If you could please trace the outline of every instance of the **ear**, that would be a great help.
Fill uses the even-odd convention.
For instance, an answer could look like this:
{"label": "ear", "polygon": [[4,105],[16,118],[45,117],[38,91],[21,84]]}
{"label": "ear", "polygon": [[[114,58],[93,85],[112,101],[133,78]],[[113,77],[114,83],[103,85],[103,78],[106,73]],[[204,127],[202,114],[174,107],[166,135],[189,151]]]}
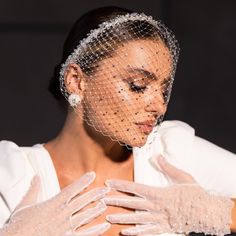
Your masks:
{"label": "ear", "polygon": [[82,99],[83,96],[84,87],[84,76],[82,71],[79,65],[72,63],[74,64],[69,64],[65,73],[65,80],[64,82],[67,90],[69,94],[73,94],[72,93],[79,95]]}

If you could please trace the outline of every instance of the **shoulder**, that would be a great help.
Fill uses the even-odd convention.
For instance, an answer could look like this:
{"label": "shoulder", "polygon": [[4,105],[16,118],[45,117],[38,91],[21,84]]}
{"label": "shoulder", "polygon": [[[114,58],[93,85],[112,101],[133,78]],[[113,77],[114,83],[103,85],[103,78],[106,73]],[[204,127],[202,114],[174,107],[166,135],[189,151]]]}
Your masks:
{"label": "shoulder", "polygon": [[[167,178],[153,168],[149,162],[150,158],[159,154],[164,155],[168,162],[192,175],[199,184],[205,189],[223,196],[236,197],[236,186],[235,188],[236,174],[235,168],[236,164],[236,155],[208,141],[196,136],[193,128],[189,125],[180,121],[164,121],[159,128],[157,128],[150,134],[150,138],[153,138],[152,142],[144,144],[146,145],[140,149],[134,148],[136,171],[136,179],[142,183],[149,183],[153,183],[153,178],[161,186],[169,183]],[[145,178],[142,172],[145,170]]]}
{"label": "shoulder", "polygon": [[1,175],[0,184],[0,190],[1,196],[7,204],[10,209],[14,209],[16,204],[18,203],[29,187],[31,180],[35,173],[27,157],[26,153],[23,149],[13,142],[9,141],[0,141],[0,171]]}
{"label": "shoulder", "polygon": [[162,122],[160,126],[155,127],[155,128],[149,136],[147,141],[146,144],[140,149],[145,151],[149,150],[152,152],[161,154],[167,156],[175,156],[181,153],[181,155],[187,154],[190,150],[191,149],[194,142],[195,136],[195,129],[186,123],[178,120],[169,120],[171,121],[166,121]]}
{"label": "shoulder", "polygon": [[171,121],[164,121],[160,127],[157,131],[159,137],[161,141],[165,147],[165,152],[171,154],[172,152],[183,155],[185,153],[192,156],[195,154],[200,154],[206,156],[206,158],[214,156],[214,160],[219,156],[226,156],[229,158],[235,158],[236,155],[213,143],[195,135],[195,129],[188,124],[184,122],[176,120]]}
{"label": "shoulder", "polygon": [[194,160],[199,163],[202,158],[205,162],[212,161],[217,161],[226,163],[230,161],[236,162],[236,155],[217,145],[211,142],[199,137],[195,135],[195,131],[193,127],[184,122],[175,120],[173,121],[167,121],[163,122],[159,129],[157,131],[158,135],[157,136],[159,141],[161,141],[164,150],[164,154],[168,156],[172,157],[172,159],[180,159],[178,160],[184,159],[185,162],[191,162],[195,164]]}
{"label": "shoulder", "polygon": [[145,184],[149,184],[155,186],[165,186],[169,185],[169,181],[167,177],[157,170],[152,164],[152,159],[160,154],[164,156],[170,163],[179,168],[183,167],[180,162],[186,158],[191,158],[189,154],[194,141],[195,134],[195,130],[190,126],[186,123],[178,120],[174,120],[172,121],[166,121],[162,122],[160,126],[155,127],[148,137],[146,144],[142,148],[133,148],[134,160],[134,165],[135,181]]}
{"label": "shoulder", "polygon": [[194,128],[185,122],[178,120],[168,120],[163,122],[162,122],[160,127],[163,129],[167,128],[172,129],[176,128],[184,130],[190,132],[194,132]]}
{"label": "shoulder", "polygon": [[139,148],[134,148],[133,151],[136,162],[140,160],[140,163],[145,163],[144,158],[147,162],[147,160],[152,157],[160,154],[166,157],[172,164],[176,164],[177,160],[183,159],[183,157],[188,158],[190,152],[191,152],[194,141],[195,135],[195,130],[191,126],[184,122],[176,120],[170,121],[165,121],[159,126],[155,127],[148,137],[148,139],[146,143],[143,147]]}
{"label": "shoulder", "polygon": [[194,129],[186,123],[179,121],[165,121],[159,129],[159,135],[164,151],[163,153],[170,162],[181,169],[193,175],[197,182],[201,184],[204,188],[225,196],[236,196],[236,188],[234,187],[236,178],[235,165],[236,167],[236,155],[213,143],[195,135]]}
{"label": "shoulder", "polygon": [[13,142],[9,141],[0,141],[0,171],[1,175],[0,182],[0,197],[4,198],[5,202],[7,202],[11,209],[14,209],[17,203],[19,203],[21,199],[25,194],[30,186],[31,181],[33,176],[37,175],[40,177],[41,185],[40,190],[38,196],[38,201],[45,200],[53,196],[60,191],[60,188],[55,169],[52,161],[49,154],[44,147],[40,144],[35,145],[31,147],[21,147]]}
{"label": "shoulder", "polygon": [[195,137],[195,129],[188,124],[184,122],[177,120],[173,120],[171,121],[164,121],[161,125],[159,129],[157,131],[162,142],[165,147],[165,152],[171,153],[174,152],[181,151],[179,150],[186,152],[187,150],[188,149],[192,147]]}
{"label": "shoulder", "polygon": [[24,176],[25,172],[25,168],[27,161],[25,153],[21,150],[19,146],[13,142],[3,140],[5,141],[0,141],[0,169],[2,174],[3,174],[1,179],[5,181],[4,182],[0,182],[0,188],[5,190],[15,184]]}
{"label": "shoulder", "polygon": [[0,165],[1,179],[5,181],[0,181],[0,190],[4,190],[5,191],[13,186],[19,182],[29,171],[32,172],[32,169],[29,162],[26,154],[23,149],[13,142],[3,140],[5,141],[0,141]]}

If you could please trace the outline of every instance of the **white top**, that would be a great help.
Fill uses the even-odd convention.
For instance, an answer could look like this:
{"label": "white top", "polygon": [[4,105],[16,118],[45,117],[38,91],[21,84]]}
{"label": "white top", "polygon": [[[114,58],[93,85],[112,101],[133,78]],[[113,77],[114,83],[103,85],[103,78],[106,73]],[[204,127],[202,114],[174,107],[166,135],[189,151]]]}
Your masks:
{"label": "white top", "polygon": [[[220,195],[236,198],[236,155],[194,135],[194,129],[185,123],[178,121],[164,121],[156,134],[155,130],[149,135],[149,140],[153,140],[152,144],[147,144],[141,148],[133,148],[134,160],[135,181],[141,183],[158,186],[166,186],[170,184],[169,180],[160,172],[152,166],[149,159],[154,156],[160,153],[164,155],[169,162],[191,174],[204,189],[215,192]],[[8,141],[0,141],[0,227],[3,225],[29,188],[32,177],[37,174],[41,179],[41,187],[38,202],[46,200],[55,195],[60,191],[59,184],[54,166],[50,156],[46,149],[40,144],[30,147],[18,147],[15,143]]]}

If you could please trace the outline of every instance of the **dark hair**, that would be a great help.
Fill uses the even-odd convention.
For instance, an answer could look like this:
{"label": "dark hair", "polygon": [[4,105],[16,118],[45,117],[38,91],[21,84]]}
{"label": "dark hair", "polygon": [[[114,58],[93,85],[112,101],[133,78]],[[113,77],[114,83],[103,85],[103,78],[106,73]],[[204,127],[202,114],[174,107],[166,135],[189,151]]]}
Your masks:
{"label": "dark hair", "polygon": [[54,72],[49,84],[49,90],[53,95],[61,104],[64,107],[67,103],[65,99],[60,90],[59,74],[61,68],[61,64],[65,62],[67,58],[74,50],[82,39],[86,37],[89,32],[94,29],[98,28],[99,25],[105,21],[107,21],[119,15],[124,15],[128,13],[133,13],[130,10],[122,8],[110,6],[111,7],[104,7],[100,8],[90,11],[79,18],[74,24],[72,28],[67,37],[63,47],[63,54],[61,62],[55,67]]}
{"label": "dark hair", "polygon": [[[89,45],[90,50],[82,52],[78,60],[78,63],[85,74],[90,75],[95,72],[99,62],[105,57],[112,55],[116,48],[122,45],[122,42],[129,40],[133,40],[138,38],[158,40],[160,38],[173,53],[173,59],[176,61],[178,57],[178,48],[174,37],[169,30],[160,23],[159,29],[145,20],[134,20],[136,21],[127,22],[118,26],[111,31],[107,30],[98,35],[99,45],[91,41]],[[49,89],[56,99],[63,105],[67,104],[60,90],[59,73],[61,68],[61,64],[65,62],[68,57],[77,47],[81,40],[87,37],[91,30],[98,28],[101,23],[114,19],[117,15],[125,15],[128,13],[132,13],[132,11],[126,9],[115,7],[105,7],[93,10],[87,13],[77,20],[73,26],[64,44],[62,62],[55,68],[54,75],[50,82]],[[109,35],[109,37],[104,37],[105,35]],[[109,42],[108,38],[112,39]]]}

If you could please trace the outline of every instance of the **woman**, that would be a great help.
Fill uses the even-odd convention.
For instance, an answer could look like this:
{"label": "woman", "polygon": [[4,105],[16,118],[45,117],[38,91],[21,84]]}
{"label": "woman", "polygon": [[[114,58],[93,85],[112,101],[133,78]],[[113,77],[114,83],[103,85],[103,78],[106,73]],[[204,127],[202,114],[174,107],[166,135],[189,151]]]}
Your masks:
{"label": "woman", "polygon": [[[13,143],[4,141],[0,143],[1,159],[5,182],[1,184],[1,223],[4,227],[2,235],[33,235],[39,233],[44,235],[117,235],[124,227],[119,225],[104,223],[105,215],[118,212],[122,209],[114,207],[106,207],[103,202],[109,205],[122,205],[122,203],[107,198],[92,208],[90,204],[104,197],[110,188],[102,187],[107,179],[114,178],[130,181],[142,182],[150,185],[165,186],[169,185],[165,172],[175,181],[179,181],[185,173],[159,160],[159,165],[163,170],[154,170],[155,158],[158,154],[164,154],[169,161],[187,171],[207,190],[213,190],[220,195],[228,197],[236,197],[236,190],[228,181],[231,174],[231,181],[236,180],[235,173],[230,168],[236,164],[235,155],[195,137],[192,128],[181,122],[163,122],[158,131],[156,125],[161,122],[167,108],[177,62],[179,49],[176,40],[170,31],[160,23],[142,14],[131,13],[124,9],[108,7],[89,12],[77,21],[65,43],[62,61],[63,65],[56,68],[55,78],[51,81],[50,89],[58,99],[62,99],[61,92],[70,104],[65,124],[58,136],[42,145],[38,144],[32,147],[19,147]],[[230,213],[232,206],[231,201],[222,197],[212,197],[211,210],[219,201],[224,210],[218,213],[219,227],[214,228],[214,222],[207,222],[202,229],[209,233],[209,227],[213,227],[216,233],[228,232]],[[205,173],[210,170],[209,179],[216,181],[218,168],[211,166],[213,157],[217,159],[216,163],[223,163],[230,171],[222,179],[222,183],[217,184],[207,181]],[[183,233],[191,231],[194,222],[192,221],[189,228],[168,228],[165,223],[163,227],[158,229],[160,234],[174,232]],[[143,195],[127,187],[123,188],[111,181],[106,184],[115,189]],[[210,196],[198,186],[193,190],[208,202]],[[206,164],[194,157],[203,153],[207,157]],[[34,175],[39,175],[41,186],[34,178],[31,189],[26,193]],[[93,172],[84,176],[78,182],[72,183],[88,171],[96,171],[96,180]],[[128,206],[126,197],[125,206],[140,210],[136,205]],[[157,233],[157,229],[151,232],[148,224],[146,229],[148,233]],[[149,187],[141,185],[141,189],[149,191]],[[162,190],[153,187],[149,192]],[[114,219],[108,218],[109,222],[116,223]],[[80,194],[86,188],[91,191]],[[166,193],[162,191],[163,199],[166,199]],[[199,167],[203,168],[202,174],[198,172]],[[190,155],[186,159],[179,160],[186,155]],[[179,225],[187,223],[185,218]],[[157,222],[151,222],[153,228]],[[133,231],[133,236],[139,233]],[[196,208],[202,207],[197,203]],[[133,153],[129,150],[133,146]],[[122,212],[129,210],[123,208]],[[82,211],[87,206],[91,207]],[[177,176],[171,176],[177,172]],[[152,163],[148,162],[151,157]],[[58,78],[60,73],[60,84]],[[173,169],[163,167],[168,166]]]}

